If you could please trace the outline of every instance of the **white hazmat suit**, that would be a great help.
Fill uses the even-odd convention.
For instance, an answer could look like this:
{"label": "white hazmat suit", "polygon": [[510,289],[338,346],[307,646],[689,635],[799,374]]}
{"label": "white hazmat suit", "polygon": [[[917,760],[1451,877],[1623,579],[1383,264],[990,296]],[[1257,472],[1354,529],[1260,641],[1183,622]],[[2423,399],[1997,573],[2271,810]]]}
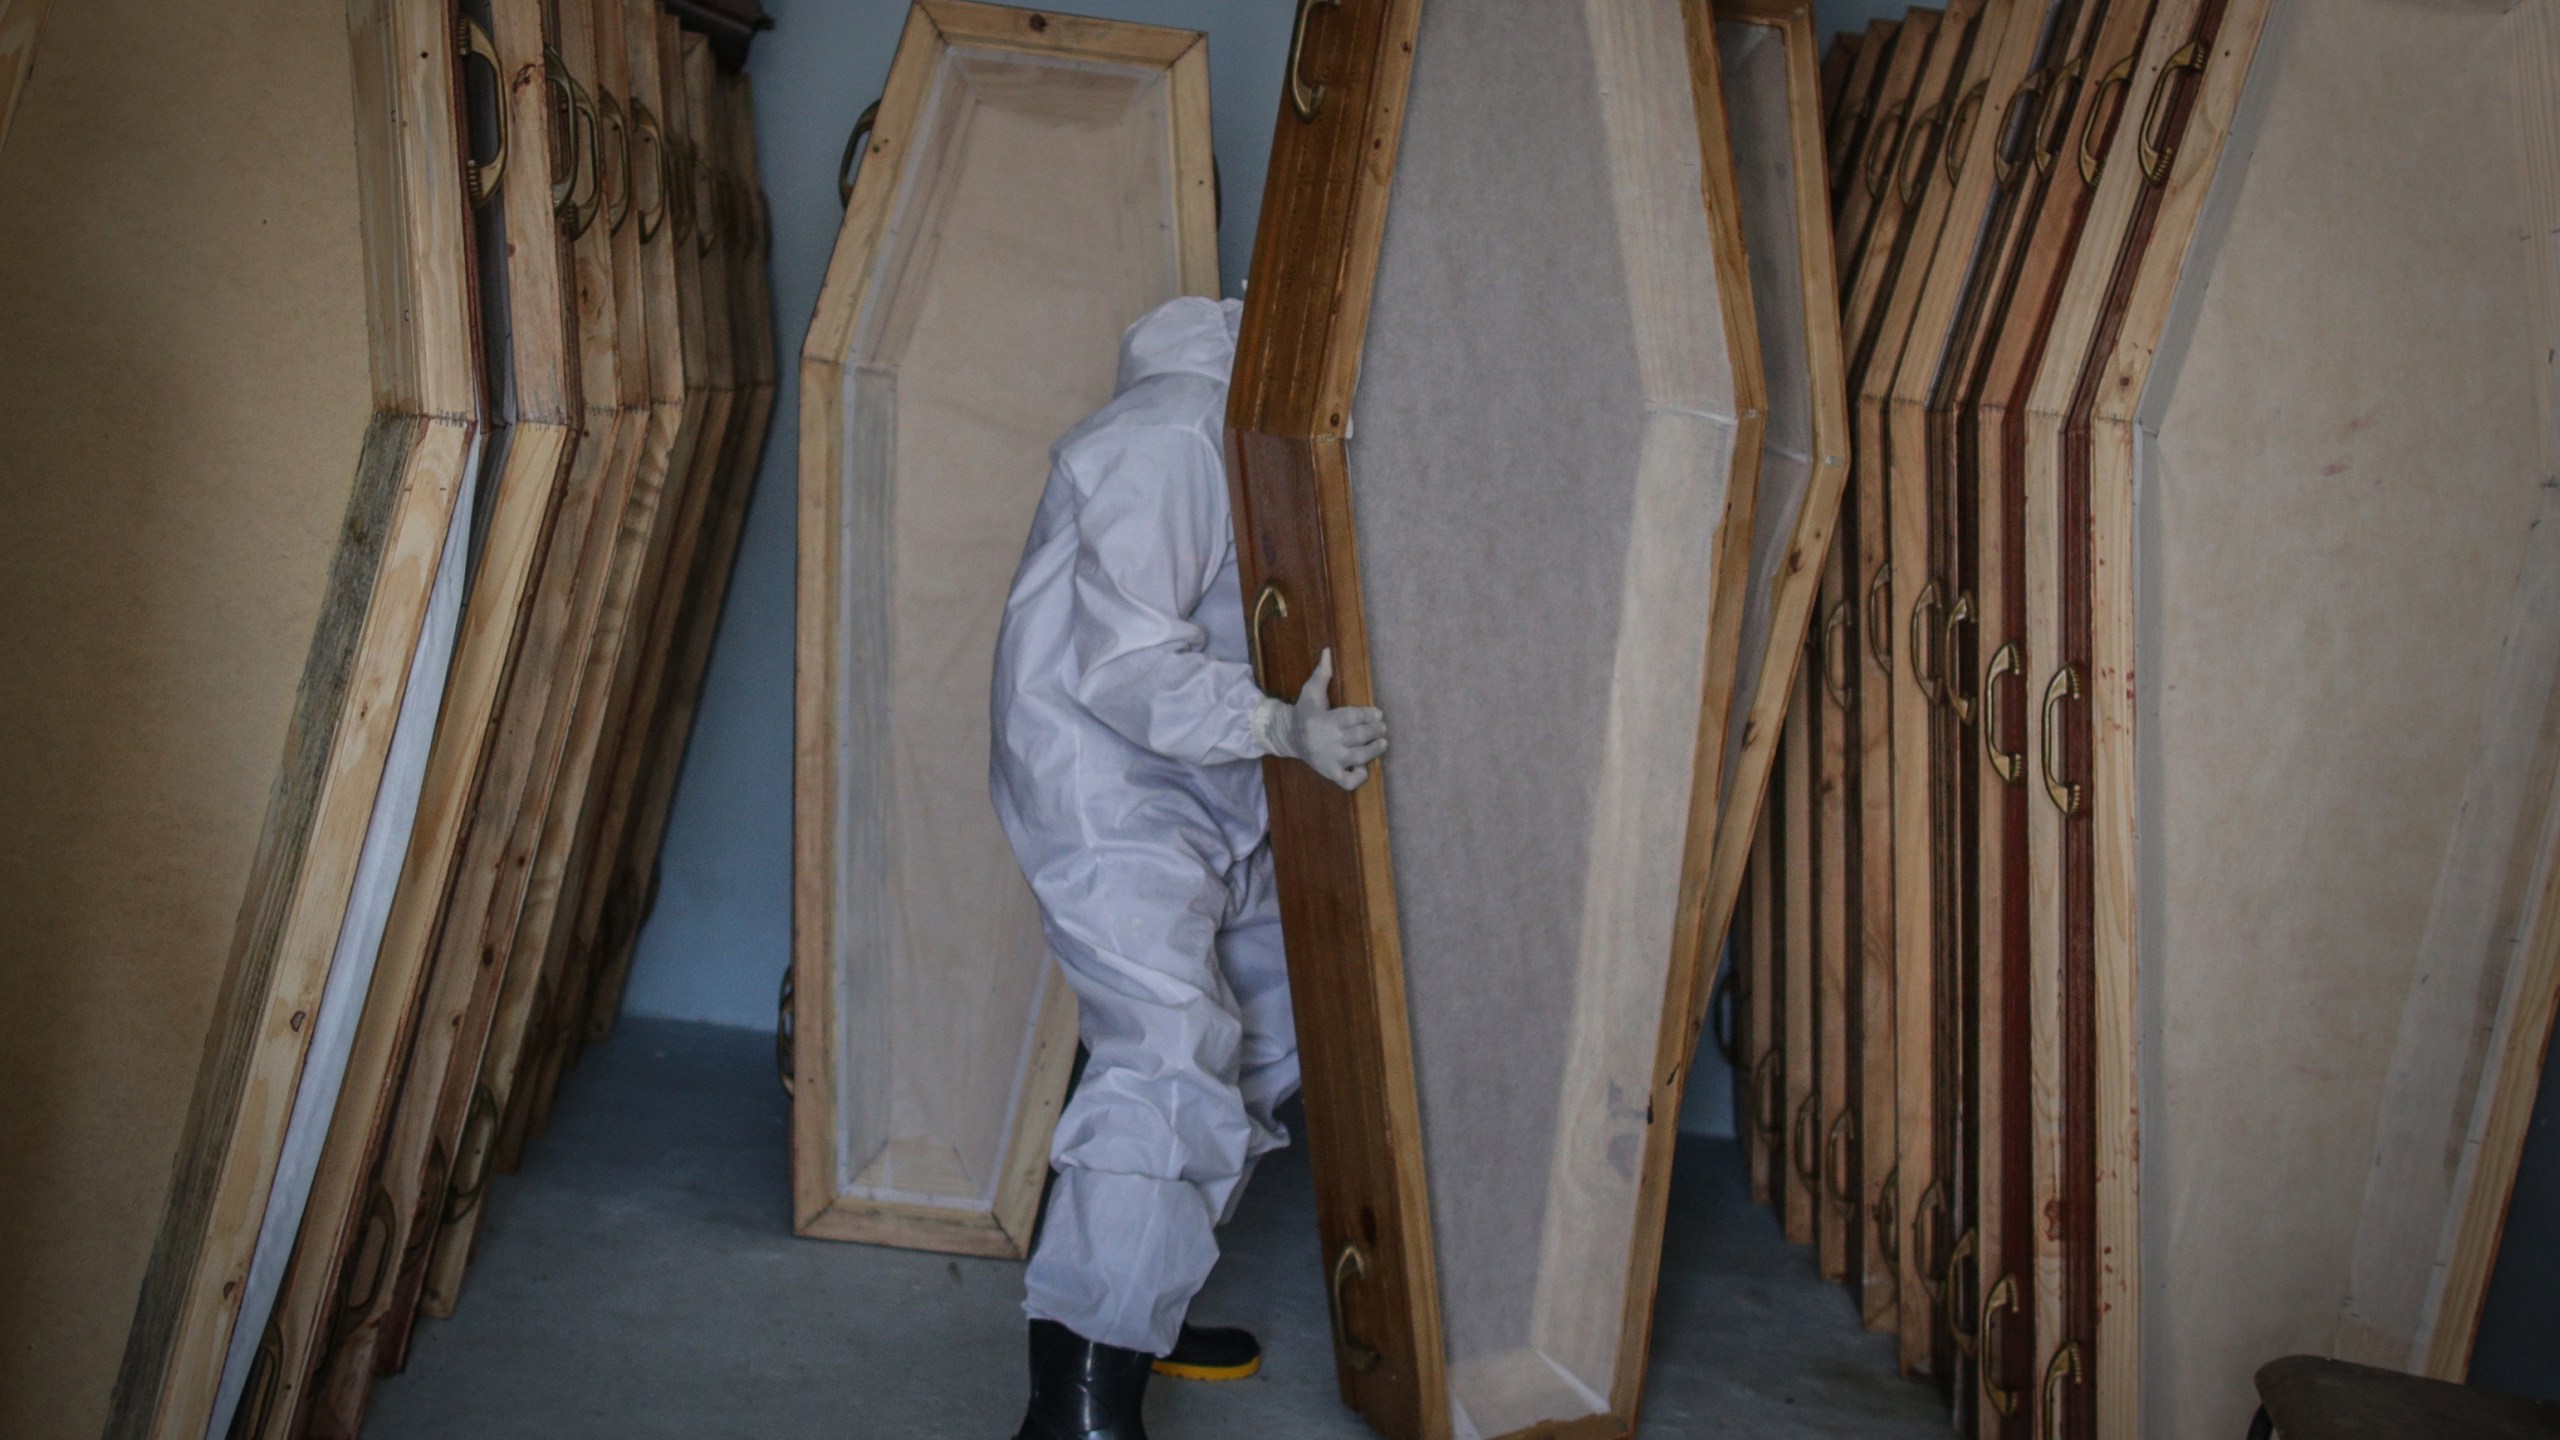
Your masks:
{"label": "white hazmat suit", "polygon": [[1049,1214],[1027,1273],[1026,1311],[1103,1344],[1165,1355],[1218,1253],[1213,1231],[1231,1212],[1255,1160],[1288,1140],[1272,1113],[1297,1087],[1299,1073],[1270,855],[1260,756],[1324,754],[1338,783],[1355,786],[1384,739],[1343,750],[1343,724],[1365,739],[1376,712],[1324,709],[1321,673],[1297,707],[1263,698],[1250,671],[1223,449],[1224,411],[1242,303],[1185,297],[1156,308],[1125,333],[1115,400],[1061,438],[1002,622],[993,677],[991,790],[996,811],[1041,907],[1046,938],[1079,999],[1088,1064],[1054,1134]]}

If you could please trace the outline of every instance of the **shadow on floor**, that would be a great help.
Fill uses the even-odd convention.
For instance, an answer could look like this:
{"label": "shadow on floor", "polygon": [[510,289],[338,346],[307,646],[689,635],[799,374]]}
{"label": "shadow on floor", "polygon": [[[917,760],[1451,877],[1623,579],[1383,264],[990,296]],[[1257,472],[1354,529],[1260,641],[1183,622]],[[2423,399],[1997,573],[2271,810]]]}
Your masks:
{"label": "shadow on floor", "polygon": [[[1014,1432],[1025,1389],[1019,1264],[794,1239],[788,1228],[788,1101],[774,1077],[772,1038],[755,1032],[633,1019],[564,1080],[554,1118],[519,1175],[499,1179],[456,1318],[422,1326],[407,1373],[379,1383],[365,1435],[376,1440],[1003,1440]],[[1770,1212],[1750,1205],[1731,1143],[1683,1137],[1677,1164],[1643,1429],[1645,1437],[1945,1437],[1934,1389],[1896,1376],[1891,1339],[1861,1331],[1846,1295],[1816,1278],[1809,1252],[1783,1244]],[[1267,1160],[1224,1242],[1226,1256],[1193,1310],[1200,1319],[1256,1328],[1270,1356],[1262,1376],[1225,1385],[1155,1383],[1147,1419],[1158,1440],[1256,1436],[1351,1440],[1371,1434],[1336,1398],[1305,1152],[1295,1147]]]}

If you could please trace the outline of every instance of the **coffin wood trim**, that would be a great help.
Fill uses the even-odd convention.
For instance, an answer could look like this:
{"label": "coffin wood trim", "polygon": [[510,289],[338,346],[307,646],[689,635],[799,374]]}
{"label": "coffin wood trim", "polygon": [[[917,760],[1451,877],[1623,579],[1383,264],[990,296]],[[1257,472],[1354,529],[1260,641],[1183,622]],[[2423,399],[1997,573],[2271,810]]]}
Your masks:
{"label": "coffin wood trim", "polygon": [[[1836,523],[1847,466],[1847,422],[1819,103],[1812,54],[1816,44],[1810,10],[1797,0],[1724,0],[1716,6],[1718,22],[1767,26],[1783,38],[1790,80],[1788,127],[1797,208],[1791,217],[1743,216],[1747,231],[1768,224],[1792,228],[1802,320],[1767,314],[1769,301],[1755,292],[1755,311],[1765,325],[1800,324],[1806,374],[1763,377],[1767,386],[1801,385],[1809,398],[1810,447],[1801,458],[1811,467],[1781,558],[1768,570],[1767,626],[1756,674],[1736,676],[1733,725],[1705,916],[1709,933],[1721,933],[1736,903],[1744,867],[1795,687],[1794,681]],[[1764,532],[1787,517],[1755,511],[1755,527]],[[1763,488],[1773,461],[1784,463],[1773,437],[1763,463]]]}
{"label": "coffin wood trim", "polygon": [[1808,1183],[1797,1152],[1795,1116],[1818,1101],[1814,1091],[1819,1074],[1816,942],[1820,915],[1815,881],[1814,710],[1820,704],[1817,651],[1798,666],[1780,754],[1778,783],[1783,843],[1777,884],[1784,942],[1782,990],[1786,998],[1782,1055],[1777,1071],[1783,1095],[1770,1118],[1776,1125],[1773,1186],[1779,1187],[1782,1230],[1789,1241],[1810,1246],[1816,1242],[1816,1211],[1821,1202],[1816,1186]]}
{"label": "coffin wood trim", "polygon": [[730,268],[737,375],[742,413],[716,524],[703,567],[694,583],[664,708],[651,741],[655,756],[643,771],[647,792],[641,799],[598,941],[610,955],[596,981],[585,1022],[589,1044],[605,1039],[618,1015],[638,939],[656,893],[664,838],[748,508],[762,464],[775,397],[777,370],[770,293],[765,277],[771,255],[753,126],[751,89],[744,75],[721,76],[722,101],[728,106],[729,165],[746,225],[745,249]]}
{"label": "coffin wood trim", "polygon": [[1862,140],[1865,126],[1877,108],[1877,89],[1883,80],[1900,33],[1900,21],[1872,20],[1853,59],[1843,94],[1826,119],[1826,137],[1833,211],[1837,213],[1845,201],[1847,188],[1856,171],[1851,163],[1856,145]]}
{"label": "coffin wood trim", "polygon": [[[377,1156],[427,985],[436,925],[464,855],[469,806],[482,781],[506,674],[523,636],[535,579],[557,518],[575,508],[563,500],[581,419],[572,383],[577,355],[564,240],[553,212],[553,179],[579,161],[529,140],[515,145],[496,205],[498,233],[482,235],[481,262],[504,276],[507,331],[486,344],[509,347],[506,450],[482,507],[488,519],[471,594],[464,610],[413,834],[301,1230],[269,1327],[263,1373],[253,1370],[244,1404],[262,1408],[236,1423],[254,1440],[282,1440],[294,1430],[334,1329],[343,1276],[397,1255],[387,1231],[371,1222],[397,1209],[373,1182]],[[495,0],[490,29],[504,75],[542,74],[546,8],[529,0]],[[504,87],[511,137],[548,136],[552,130],[548,91],[533,83]]]}
{"label": "coffin wood trim", "polygon": [[[314,639],[293,730],[178,1156],[175,1175],[117,1379],[109,1435],[196,1435],[205,1427],[314,1028],[348,905],[433,579],[479,424],[468,221],[461,189],[454,24],[445,4],[354,4],[346,17],[353,66],[317,65],[306,80],[325,89],[344,83],[355,105],[356,184],[365,236],[375,413],[346,534]],[[263,62],[249,66],[239,84],[277,84]],[[175,84],[203,85],[200,71]]]}
{"label": "coffin wood trim", "polygon": [[[1953,963],[1960,920],[1940,838],[1953,823],[1934,750],[1949,738],[1959,747],[1972,739],[1947,697],[1966,684],[1964,658],[1950,649],[1960,588],[1932,537],[1949,505],[1935,494],[1928,406],[1950,364],[1963,300],[1978,264],[1998,246],[1983,244],[1999,172],[2000,118],[2030,70],[2050,7],[2039,0],[1985,6],[1962,63],[1937,98],[1938,153],[1904,161],[1902,179],[1927,166],[1901,266],[1880,322],[1858,409],[1886,493],[1897,641],[1906,652],[1923,643],[1938,689],[1925,693],[1919,681],[1921,653],[1896,667],[1892,713],[1893,845],[1898,1093],[1896,1173],[1910,1179],[1896,1187],[1901,1359],[1907,1371],[1934,1370],[1953,1359],[1944,1331],[1943,1263],[1972,1207],[1960,1175],[1955,1095],[1947,1090],[1962,1061],[1938,1054],[1940,1045],[1963,1038],[1941,1020],[1959,1013],[1960,978]],[[1948,1207],[1934,1233],[1923,1234],[1923,1209],[1934,1192]]]}
{"label": "coffin wood trim", "polygon": [[[1346,703],[1369,703],[1374,694],[1343,431],[1361,358],[1420,11],[1408,0],[1328,7],[1310,27],[1308,65],[1332,96],[1312,122],[1280,119],[1230,413],[1230,463],[1247,588],[1281,579],[1294,610],[1265,637],[1273,682],[1284,687],[1331,647]],[[1326,1254],[1361,1251],[1372,1286],[1342,1299],[1345,1324],[1378,1357],[1364,1365],[1336,1355],[1346,1400],[1389,1436],[1449,1436],[1453,1423],[1431,1240],[1384,793],[1392,774],[1346,797],[1299,767],[1266,768],[1307,1086],[1308,1121]],[[1523,1433],[1617,1435],[1631,1428],[1650,1313],[1671,1122],[1704,988],[1700,918],[1716,783],[1707,777],[1694,787],[1679,914],[1646,1135],[1647,1158],[1608,1410]],[[1762,409],[1746,285],[1720,284],[1742,420],[1721,558],[1710,651],[1738,634],[1740,553]],[[1681,6],[1719,273],[1739,278],[1743,260],[1710,13],[1698,4]],[[1730,676],[1709,676],[1697,754],[1709,778],[1720,749]]]}
{"label": "coffin wood trim", "polygon": [[999,52],[1162,72],[1171,161],[1166,198],[1174,216],[1173,280],[1180,293],[1214,295],[1217,285],[1205,42],[1192,32],[946,0],[922,0],[911,10],[801,356],[800,613],[795,741],[794,1070],[793,1174],[795,1227],[805,1235],[995,1256],[1026,1254],[1046,1172],[1047,1146],[1076,1046],[1073,995],[1049,973],[1031,1023],[1019,1078],[986,1203],[916,1204],[842,1189],[844,1117],[839,1106],[842,952],[848,942],[838,919],[841,736],[839,706],[848,639],[832,618],[844,613],[841,575],[848,432],[846,381],[879,270],[889,259],[890,224],[908,178],[941,159],[915,147],[933,134],[928,106],[948,55]]}
{"label": "coffin wood trim", "polygon": [[1862,45],[1863,33],[1844,31],[1835,35],[1824,52],[1820,76],[1820,94],[1822,117],[1826,134],[1839,105]]}
{"label": "coffin wood trim", "polygon": [[[394,1257],[389,1283],[341,1289],[373,1303],[335,1318],[332,1338],[318,1354],[300,1422],[311,1435],[353,1440],[376,1368],[396,1368],[404,1353],[423,1273],[454,1176],[454,1149],[436,1133],[439,1102],[454,1077],[475,1074],[504,966],[486,962],[495,910],[509,904],[522,867],[510,864],[506,852],[539,761],[544,718],[573,626],[578,579],[618,524],[628,483],[629,430],[617,395],[631,362],[621,354],[619,311],[616,288],[615,238],[601,221],[572,242],[564,285],[573,289],[577,368],[567,401],[580,415],[581,436],[534,585],[522,636],[503,680],[497,721],[472,807],[463,852],[433,931],[435,950],[404,1068],[387,1115],[377,1120],[371,1188],[387,1198],[382,1246]],[[571,75],[592,94],[629,93],[598,69],[598,30],[588,6],[558,7],[558,39]],[[618,242],[632,247],[637,227],[626,223]],[[365,1264],[373,1257],[360,1250],[348,1263]]]}
{"label": "coffin wood trim", "polygon": [[[1857,334],[1863,329],[1864,307],[1854,308],[1862,291],[1861,270],[1881,216],[1900,214],[1898,188],[1888,183],[1879,189],[1871,184],[1871,174],[1896,168],[1902,140],[1907,137],[1912,115],[1927,103],[1914,100],[1938,46],[1947,10],[1913,7],[1903,19],[1889,58],[1880,70],[1871,110],[1833,177],[1836,278],[1844,303],[1843,329],[1854,366]],[[1979,8],[1978,2],[1964,7],[1967,18]],[[1888,245],[1895,228],[1888,224],[1885,231]]]}

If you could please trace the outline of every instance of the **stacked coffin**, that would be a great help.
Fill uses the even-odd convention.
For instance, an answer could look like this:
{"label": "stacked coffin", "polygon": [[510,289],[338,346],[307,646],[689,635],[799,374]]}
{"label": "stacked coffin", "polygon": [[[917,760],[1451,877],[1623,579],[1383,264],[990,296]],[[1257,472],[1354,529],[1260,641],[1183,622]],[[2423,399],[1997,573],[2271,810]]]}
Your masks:
{"label": "stacked coffin", "polygon": [[47,1042],[10,1048],[1,1239],[22,1311],[49,1315],[0,1361],[0,1430],[12,1435],[354,1436],[373,1375],[399,1366],[415,1315],[450,1310],[490,1171],[540,1125],[558,1070],[614,1013],[772,396],[763,227],[745,82],[643,0],[276,0],[194,21],[160,3],[47,7],[0,6],[0,247],[11,279],[0,305],[15,674],[8,690],[10,1009]]}
{"label": "stacked coffin", "polygon": [[2560,808],[2552,805],[2560,736],[2560,560],[2543,520],[2552,468],[2553,210],[2560,205],[2560,6],[2447,7],[2388,0],[1979,0],[1841,37],[1822,68],[1850,411],[1850,493],[1734,911],[1736,1052],[1754,1189],[1946,1396],[1960,1429],[2006,1439],[2240,1433],[2258,1363],[2305,1350],[2461,1378],[2560,982]]}

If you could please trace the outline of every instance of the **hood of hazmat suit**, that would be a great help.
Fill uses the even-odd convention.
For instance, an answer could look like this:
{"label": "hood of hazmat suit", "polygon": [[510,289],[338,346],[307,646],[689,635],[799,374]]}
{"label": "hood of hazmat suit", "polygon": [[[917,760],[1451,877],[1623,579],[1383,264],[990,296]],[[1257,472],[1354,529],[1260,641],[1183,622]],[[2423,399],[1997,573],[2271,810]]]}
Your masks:
{"label": "hood of hazmat suit", "polygon": [[1054,866],[1071,865],[1099,839],[1182,847],[1186,870],[1205,860],[1222,873],[1260,842],[1268,827],[1252,715],[1261,694],[1250,674],[1223,451],[1225,403],[1242,303],[1189,297],[1167,302],[1136,322],[1124,335],[1115,400],[1061,437],[999,632],[992,697],[992,792],[997,811],[1036,891]]}

